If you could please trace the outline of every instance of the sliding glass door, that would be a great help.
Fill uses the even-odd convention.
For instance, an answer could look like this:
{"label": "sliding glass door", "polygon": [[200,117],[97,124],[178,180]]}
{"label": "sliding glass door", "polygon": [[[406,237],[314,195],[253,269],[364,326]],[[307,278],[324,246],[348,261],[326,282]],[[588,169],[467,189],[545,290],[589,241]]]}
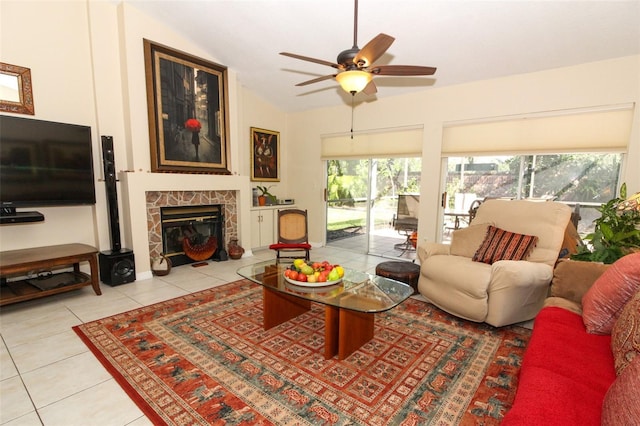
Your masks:
{"label": "sliding glass door", "polygon": [[[413,230],[409,226],[398,227],[398,199],[400,195],[411,194],[411,210],[408,214],[415,216],[415,221],[409,221],[417,230],[417,205],[421,168],[421,158],[370,158],[361,159],[327,160],[327,245],[333,245],[360,252],[388,257],[415,257],[415,252],[408,242]],[[409,211],[406,202],[400,206],[403,214]]]}

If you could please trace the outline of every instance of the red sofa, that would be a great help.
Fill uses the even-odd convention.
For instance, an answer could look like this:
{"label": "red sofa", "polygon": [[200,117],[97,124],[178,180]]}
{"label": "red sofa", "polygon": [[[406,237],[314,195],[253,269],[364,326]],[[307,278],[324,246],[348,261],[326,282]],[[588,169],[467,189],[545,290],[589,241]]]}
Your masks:
{"label": "red sofa", "polygon": [[581,315],[562,308],[550,306],[542,309],[535,320],[531,339],[522,363],[516,397],[512,408],[504,418],[502,425],[542,425],[546,426],[589,425],[599,426],[601,421],[602,404],[607,391],[616,378],[610,335],[587,334]]}
{"label": "red sofa", "polygon": [[626,256],[613,265],[573,261],[561,261],[555,269],[549,296],[535,320],[531,338],[523,359],[514,403],[503,419],[502,426],[526,425],[559,426],[640,425],[640,360],[638,343],[640,339],[640,253]]}

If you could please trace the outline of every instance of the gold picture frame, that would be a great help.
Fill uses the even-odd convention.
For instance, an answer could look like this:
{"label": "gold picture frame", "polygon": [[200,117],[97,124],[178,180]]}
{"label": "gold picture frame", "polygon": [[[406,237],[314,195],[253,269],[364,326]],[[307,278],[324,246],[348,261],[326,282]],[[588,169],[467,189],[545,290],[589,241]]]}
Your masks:
{"label": "gold picture frame", "polygon": [[280,182],[280,174],[279,170],[280,166],[280,132],[251,127],[251,170],[250,181],[261,181]]}
{"label": "gold picture frame", "polygon": [[153,172],[168,172],[230,174],[229,163],[228,75],[225,67],[144,39],[144,48],[151,159],[151,168]]}
{"label": "gold picture frame", "polygon": [[31,69],[15,65],[0,62],[0,111],[30,115],[35,115],[32,87],[31,74]]}

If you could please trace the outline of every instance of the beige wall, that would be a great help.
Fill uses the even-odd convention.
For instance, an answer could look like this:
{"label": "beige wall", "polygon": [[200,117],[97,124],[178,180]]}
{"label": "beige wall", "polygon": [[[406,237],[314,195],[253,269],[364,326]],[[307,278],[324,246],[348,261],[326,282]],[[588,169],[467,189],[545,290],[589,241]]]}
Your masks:
{"label": "beige wall", "polygon": [[[421,205],[419,234],[421,239],[435,240],[439,226],[440,165],[441,161],[440,149],[443,124],[459,121],[486,119],[564,110],[640,102],[640,55],[576,66],[428,90],[403,96],[381,99],[359,105],[355,111],[355,130],[360,131],[407,126],[424,126],[423,173],[421,192]],[[296,176],[293,192],[299,206],[310,209],[310,240],[323,241],[325,213],[321,207],[324,172],[324,165],[319,159],[321,135],[346,132],[350,129],[350,107],[345,106],[292,114],[289,121],[290,148],[286,154],[289,160],[306,154],[308,162],[292,162],[291,176]],[[630,145],[623,172],[623,181],[627,182],[630,191],[640,191],[640,110],[636,106]]]}
{"label": "beige wall", "polygon": [[[249,128],[253,126],[281,132],[281,182],[274,184],[273,192],[280,197],[295,198],[298,206],[309,209],[312,242],[324,240],[324,165],[320,158],[320,135],[349,131],[351,124],[351,105],[287,115],[243,87],[234,72],[230,69],[231,175],[228,179],[216,176],[151,174],[142,39],[146,39],[219,63],[197,45],[127,5],[99,0],[44,2],[1,0],[0,5],[0,61],[28,67],[32,72],[36,114],[34,118],[88,125],[92,126],[98,203],[93,207],[71,207],[37,208],[47,216],[44,223],[0,226],[0,250],[75,242],[91,244],[105,250],[110,247],[106,208],[100,151],[100,135],[114,136],[117,170],[128,170],[119,185],[123,245],[134,248],[138,277],[149,274],[149,261],[144,244],[139,241],[145,233],[139,197],[146,187],[233,187],[241,191],[239,213],[241,242],[247,249],[250,244],[249,226],[250,188],[257,183],[249,182],[250,153]],[[638,102],[640,95],[640,57],[631,57],[561,69],[436,89],[359,104],[355,111],[355,131],[420,125],[424,130],[422,200],[420,218],[420,235],[433,240],[437,228],[441,129],[445,122],[632,102]],[[636,108],[632,140],[624,179],[632,191],[640,191],[640,147],[639,112]]]}
{"label": "beige wall", "polygon": [[[35,114],[32,118],[91,126],[94,143],[94,169],[101,170],[98,152],[98,136],[94,102],[94,85],[90,52],[90,38],[86,15],[86,5],[82,2],[65,2],[64,8],[53,2],[36,2],[2,1],[0,5],[0,61],[30,68],[32,77]],[[34,224],[0,226],[0,250],[4,250],[75,242],[98,245],[99,229],[106,226],[106,216],[99,213],[106,211],[104,188],[98,182],[96,195],[98,203],[94,206],[33,208],[45,215],[46,221]]]}

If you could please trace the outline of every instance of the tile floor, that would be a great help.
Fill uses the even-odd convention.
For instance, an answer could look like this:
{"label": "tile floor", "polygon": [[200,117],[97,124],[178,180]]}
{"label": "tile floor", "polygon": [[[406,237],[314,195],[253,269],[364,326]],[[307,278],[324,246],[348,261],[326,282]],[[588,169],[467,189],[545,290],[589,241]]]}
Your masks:
{"label": "tile floor", "polygon": [[[210,262],[208,266],[196,268],[187,265],[174,268],[169,275],[112,287],[102,284],[103,296],[96,296],[90,287],[41,299],[3,307],[0,312],[0,425],[93,426],[111,425],[118,426],[139,426],[152,424],[137,407],[73,332],[70,327],[118,313],[237,280],[236,270],[243,265],[274,258],[273,251],[254,251],[254,256],[223,262]],[[313,258],[341,264],[348,267],[373,273],[377,264],[388,259],[356,253],[342,248],[337,244],[313,250]]]}

